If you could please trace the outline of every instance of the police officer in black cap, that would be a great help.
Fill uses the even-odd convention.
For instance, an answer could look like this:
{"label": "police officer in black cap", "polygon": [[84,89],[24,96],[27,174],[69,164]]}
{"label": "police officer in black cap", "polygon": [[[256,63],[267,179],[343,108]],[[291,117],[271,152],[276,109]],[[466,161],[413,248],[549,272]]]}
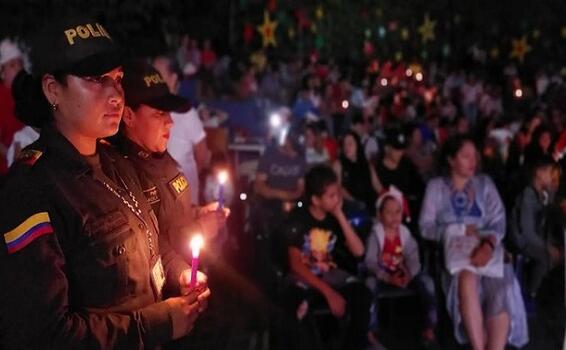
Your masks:
{"label": "police officer in black cap", "polygon": [[126,105],[119,137],[113,140],[120,152],[133,161],[144,188],[144,193],[157,214],[161,235],[169,239],[162,245],[169,244],[181,254],[186,255],[190,236],[196,233],[202,233],[205,237],[210,239],[216,236],[219,229],[225,225],[226,218],[229,213],[229,209],[217,210],[218,203],[212,203],[202,208],[191,207],[191,185],[179,170],[175,161],[166,150],[172,123],[170,112],[187,110],[190,106],[184,98],[170,93],[166,84],[160,75],[152,66],[141,60],[136,60],[124,65],[124,78],[122,82],[125,94]]}
{"label": "police officer in black cap", "polygon": [[0,335],[2,346],[7,349],[65,349],[154,348],[190,332],[210,293],[205,284],[185,295],[162,300],[163,288],[186,290],[182,282],[188,267],[182,260],[169,258],[173,251],[160,249],[158,242],[158,225],[152,209],[146,200],[134,169],[130,162],[97,140],[117,133],[124,106],[124,97],[120,82],[123,76],[119,52],[105,28],[94,20],[69,19],[51,25],[40,33],[38,40],[32,45],[33,77],[24,73],[17,77],[13,87],[17,114],[25,123],[42,129],[40,139],[24,150],[12,168],[0,193],[0,230],[3,238],[0,243]]}

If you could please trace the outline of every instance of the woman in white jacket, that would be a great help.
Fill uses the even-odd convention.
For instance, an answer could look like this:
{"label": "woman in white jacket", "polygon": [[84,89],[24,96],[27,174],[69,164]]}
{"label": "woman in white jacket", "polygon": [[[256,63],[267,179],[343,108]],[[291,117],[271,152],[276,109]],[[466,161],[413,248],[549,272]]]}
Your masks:
{"label": "woman in white jacket", "polygon": [[477,271],[491,263],[500,247],[504,236],[506,223],[505,212],[501,199],[495,186],[489,177],[482,175],[476,175],[477,161],[477,150],[472,140],[465,136],[457,136],[445,142],[443,158],[447,163],[447,176],[435,178],[428,183],[422,207],[419,223],[421,235],[426,239],[444,242],[449,232],[462,231],[468,236],[477,238],[477,243],[469,257],[469,269],[465,269],[448,276],[447,307],[453,323],[456,338],[461,344],[469,340],[474,350],[487,349],[505,349],[506,342],[518,348],[528,343],[528,331],[524,306],[520,290],[511,265],[500,262],[503,276],[497,277],[483,275]]}

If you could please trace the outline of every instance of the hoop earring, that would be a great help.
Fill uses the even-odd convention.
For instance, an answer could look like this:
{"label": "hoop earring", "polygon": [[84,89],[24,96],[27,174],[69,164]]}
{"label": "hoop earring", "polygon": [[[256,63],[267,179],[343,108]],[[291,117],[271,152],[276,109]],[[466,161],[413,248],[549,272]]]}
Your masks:
{"label": "hoop earring", "polygon": [[54,102],[54,103],[51,104],[51,107],[52,111],[57,111],[58,109],[58,104]]}

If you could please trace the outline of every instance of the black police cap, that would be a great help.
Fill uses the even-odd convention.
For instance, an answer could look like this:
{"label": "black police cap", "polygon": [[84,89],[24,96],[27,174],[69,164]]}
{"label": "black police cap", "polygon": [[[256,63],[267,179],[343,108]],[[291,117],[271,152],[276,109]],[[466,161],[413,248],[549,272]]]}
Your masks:
{"label": "black police cap", "polygon": [[122,80],[122,85],[125,95],[125,102],[127,106],[134,107],[144,104],[159,110],[168,112],[175,111],[185,111],[189,109],[190,105],[188,101],[182,97],[177,95],[171,94],[166,83],[156,69],[144,61],[140,60],[133,60],[124,64],[124,77]]}
{"label": "black police cap", "polygon": [[115,42],[104,26],[97,21],[92,19],[79,17],[72,17],[48,23],[35,37],[32,47],[31,55],[34,75],[39,76],[48,73],[54,73],[58,72],[80,76],[97,76],[108,72],[122,65],[123,52]]}

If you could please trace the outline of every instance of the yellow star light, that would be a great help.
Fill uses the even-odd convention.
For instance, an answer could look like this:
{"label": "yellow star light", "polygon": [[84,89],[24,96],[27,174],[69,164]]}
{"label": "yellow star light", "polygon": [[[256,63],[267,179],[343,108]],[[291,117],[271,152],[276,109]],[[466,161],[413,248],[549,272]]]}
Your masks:
{"label": "yellow star light", "polygon": [[323,6],[318,6],[315,11],[315,15],[318,20],[319,20],[323,19],[324,15],[324,11],[322,7]]}
{"label": "yellow star light", "polygon": [[423,43],[425,43],[428,41],[434,41],[435,39],[435,34],[434,30],[435,30],[436,21],[431,21],[428,14],[426,14],[424,19],[424,23],[418,28],[419,33],[421,34]]}
{"label": "yellow star light", "polygon": [[561,37],[564,39],[566,39],[566,26],[563,26],[561,29]]}
{"label": "yellow star light", "polygon": [[515,58],[522,63],[524,60],[525,55],[532,49],[531,46],[528,45],[526,36],[524,36],[520,39],[512,39],[512,51],[510,55],[510,58]]}
{"label": "yellow star light", "polygon": [[406,41],[407,40],[408,40],[410,35],[409,31],[406,27],[401,30],[401,36],[402,40]]}
{"label": "yellow star light", "polygon": [[278,23],[277,21],[271,21],[268,11],[264,11],[264,22],[259,26],[257,28],[262,37],[263,48],[270,45],[277,46],[275,35],[275,31]]}

